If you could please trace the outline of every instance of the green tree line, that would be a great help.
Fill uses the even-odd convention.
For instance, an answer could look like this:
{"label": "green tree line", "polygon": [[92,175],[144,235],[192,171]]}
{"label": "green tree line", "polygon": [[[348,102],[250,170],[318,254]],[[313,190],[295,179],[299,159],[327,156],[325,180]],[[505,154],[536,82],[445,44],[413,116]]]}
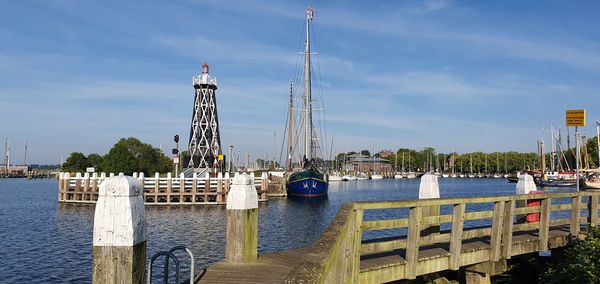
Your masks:
{"label": "green tree line", "polygon": [[154,174],[156,172],[164,173],[165,172],[171,172],[174,168],[170,158],[165,155],[161,150],[150,145],[142,142],[139,139],[132,137],[120,139],[105,155],[101,155],[93,153],[86,156],[80,152],[73,152],[61,166],[61,171],[72,172],[84,172],[89,167],[94,167],[97,172],[110,172],[117,173],[122,172],[127,175],[131,175],[134,172],[142,172],[146,175]]}
{"label": "green tree line", "polygon": [[[439,153],[432,147],[425,147],[420,150],[405,148],[401,148],[396,151],[397,157],[396,163],[396,155],[389,155],[381,158],[387,159],[392,166],[396,166],[398,171],[402,170],[402,157],[404,157],[404,169],[407,171],[422,171],[430,168],[443,170],[447,172],[451,171],[451,161],[453,161],[454,167],[454,171],[458,173],[470,173],[472,168],[472,173],[500,173],[533,170],[540,169],[540,158],[538,153],[532,152],[526,153],[513,151],[501,152]],[[591,167],[598,167],[597,137],[587,139],[586,144],[582,146],[583,162]],[[575,147],[564,151],[560,162],[563,169],[575,168]],[[338,165],[344,164],[344,159],[357,152],[338,153],[334,161]],[[551,157],[546,148],[546,157],[545,161],[547,170],[550,170],[551,162]],[[369,156],[370,152],[366,149],[359,152],[364,155]],[[373,156],[379,157],[381,153],[377,153]]]}

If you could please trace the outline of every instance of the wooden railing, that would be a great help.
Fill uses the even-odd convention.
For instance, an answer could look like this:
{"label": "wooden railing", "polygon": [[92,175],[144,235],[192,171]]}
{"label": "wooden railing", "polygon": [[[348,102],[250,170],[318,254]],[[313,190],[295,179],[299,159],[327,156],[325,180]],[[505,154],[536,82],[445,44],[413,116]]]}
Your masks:
{"label": "wooden railing", "polygon": [[570,236],[581,237],[580,230],[589,224],[598,224],[598,192],[570,192],[545,194],[462,198],[412,200],[379,202],[360,202],[348,204],[342,208],[332,223],[298,266],[287,278],[287,282],[303,281],[321,283],[357,282],[364,283],[378,283],[404,279],[414,279],[418,276],[445,270],[455,270],[481,263],[494,262],[508,259],[515,255],[547,250],[565,245]]}
{"label": "wooden railing", "polygon": [[[230,187],[230,184],[233,178],[227,172],[223,176],[220,172],[217,177],[212,177],[207,174],[202,177],[198,177],[195,173],[192,178],[187,178],[182,174],[178,177],[172,177],[170,173],[167,173],[166,177],[161,177],[158,172],[152,177],[145,177],[143,173],[133,173],[133,177],[138,178],[141,182],[144,189],[144,199],[146,205],[202,204],[225,204]],[[83,174],[79,173],[72,177],[69,173],[59,173],[59,186],[58,201],[65,203],[95,203],[98,197],[99,186],[104,179],[114,176],[113,172],[108,174],[87,173]],[[254,178],[257,191],[259,197],[259,201],[267,201],[267,191],[269,182],[266,174]]]}

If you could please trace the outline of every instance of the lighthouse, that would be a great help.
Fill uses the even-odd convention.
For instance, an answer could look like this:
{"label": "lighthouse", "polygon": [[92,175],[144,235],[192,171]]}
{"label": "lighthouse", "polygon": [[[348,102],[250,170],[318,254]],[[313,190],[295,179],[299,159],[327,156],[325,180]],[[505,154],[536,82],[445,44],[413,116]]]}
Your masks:
{"label": "lighthouse", "polygon": [[195,95],[192,119],[191,124],[188,149],[190,154],[190,159],[188,164],[188,168],[193,168],[201,171],[209,169],[218,169],[218,158],[221,153],[221,147],[216,98],[217,82],[216,78],[209,75],[209,65],[205,62],[202,66],[202,74],[193,77],[193,86],[195,91]]}

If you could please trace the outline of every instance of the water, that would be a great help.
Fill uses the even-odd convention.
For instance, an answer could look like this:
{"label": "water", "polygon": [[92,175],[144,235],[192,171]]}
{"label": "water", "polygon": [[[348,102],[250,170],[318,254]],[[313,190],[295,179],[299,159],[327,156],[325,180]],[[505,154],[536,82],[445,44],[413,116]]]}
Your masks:
{"label": "water", "polygon": [[[0,282],[11,283],[31,282],[44,283],[91,283],[92,237],[94,205],[57,204],[57,180],[0,179]],[[259,253],[308,246],[317,240],[345,202],[359,201],[414,199],[418,197],[419,179],[360,181],[331,183],[327,200],[306,200],[302,201],[279,198],[259,205]],[[224,258],[226,217],[224,206],[175,206],[167,207],[151,206],[146,208],[148,224],[148,257],[159,251],[183,244],[191,248],[196,257],[196,269],[203,268]],[[467,197],[493,195],[508,195],[515,193],[515,183],[507,183],[505,179],[440,179],[440,197]],[[365,213],[365,219],[395,215],[382,210],[377,217]]]}

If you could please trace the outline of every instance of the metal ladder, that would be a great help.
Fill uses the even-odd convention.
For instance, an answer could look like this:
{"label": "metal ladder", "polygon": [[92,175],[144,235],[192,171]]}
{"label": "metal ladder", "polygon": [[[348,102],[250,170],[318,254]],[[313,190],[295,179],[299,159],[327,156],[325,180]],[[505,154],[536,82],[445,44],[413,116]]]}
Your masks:
{"label": "metal ladder", "polygon": [[153,268],[154,261],[163,255],[165,257],[163,275],[163,283],[167,284],[169,279],[169,260],[172,259],[175,264],[175,276],[177,284],[181,283],[180,276],[180,263],[178,259],[174,254],[174,252],[179,250],[186,251],[189,256],[190,260],[190,276],[189,283],[192,284],[194,283],[194,256],[190,249],[185,246],[182,245],[171,248],[169,251],[161,251],[154,254],[148,262],[147,267],[147,284],[151,284]]}

